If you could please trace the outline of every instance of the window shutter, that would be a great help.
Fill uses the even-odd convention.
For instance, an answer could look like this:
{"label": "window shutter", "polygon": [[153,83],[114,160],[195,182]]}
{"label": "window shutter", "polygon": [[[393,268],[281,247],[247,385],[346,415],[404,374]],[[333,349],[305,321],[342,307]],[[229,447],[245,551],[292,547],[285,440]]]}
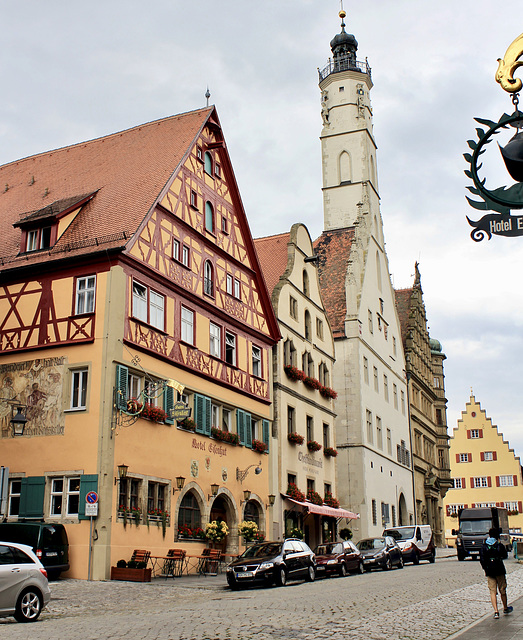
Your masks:
{"label": "window shutter", "polygon": [[493,451],[493,460],[496,461],[497,459],[497,452],[495,451]]}
{"label": "window shutter", "polygon": [[463,508],[468,508],[468,504],[465,504]]}
{"label": "window shutter", "polygon": [[471,507],[474,508],[476,507],[476,503],[472,503]]}
{"label": "window shutter", "polygon": [[523,506],[522,501],[518,501],[518,512],[521,513],[523,512]]}
{"label": "window shutter", "polygon": [[496,476],[496,487],[499,487],[500,485],[500,481],[499,476]]}
{"label": "window shutter", "polygon": [[460,461],[460,455],[458,454],[456,454],[456,462],[459,463]]}
{"label": "window shutter", "polygon": [[237,408],[237,431],[239,438],[240,444],[245,445],[245,412]]}
{"label": "window shutter", "polygon": [[98,475],[94,474],[89,475],[82,475],[80,478],[80,488],[79,503],[78,516],[79,520],[84,520],[89,519],[89,516],[85,516],[85,512],[86,496],[89,491],[98,491]]}
{"label": "window shutter", "polygon": [[116,405],[118,409],[127,409],[128,389],[128,367],[121,365],[116,365]]}
{"label": "window shutter", "polygon": [[451,510],[449,505],[447,505],[446,508],[446,515],[449,516],[451,515]]}
{"label": "window shutter", "polygon": [[263,420],[263,441],[267,446],[267,452],[269,452],[269,444],[270,436],[269,438],[270,430],[269,432],[270,426],[270,424],[268,420]]}
{"label": "window shutter", "polygon": [[167,415],[165,419],[165,423],[170,424],[174,424],[174,419],[171,415],[171,411],[174,405],[174,394],[175,392],[173,388],[169,386],[165,386],[163,400],[164,398],[164,409]]}
{"label": "window shutter", "polygon": [[470,453],[467,454],[468,458],[468,462],[472,462],[472,454]]}
{"label": "window shutter", "polygon": [[471,439],[471,430],[467,430],[467,439]]}
{"label": "window shutter", "polygon": [[211,436],[211,401],[208,397],[195,394],[194,397],[196,432]]}
{"label": "window shutter", "polygon": [[479,431],[479,438],[483,438],[483,431],[481,428]]}
{"label": "window shutter", "polygon": [[481,461],[485,461],[484,460],[485,455],[483,451],[482,453],[481,451],[480,456]]}
{"label": "window shutter", "polygon": [[19,517],[36,518],[43,518],[44,514],[44,510],[45,476],[21,478],[21,487],[19,513]]}
{"label": "window shutter", "polygon": [[245,446],[250,447],[252,447],[252,432],[251,423],[252,417],[250,413],[245,412],[244,414],[245,418]]}
{"label": "window shutter", "polygon": [[474,479],[473,477],[470,477],[470,488],[475,488]]}
{"label": "window shutter", "polygon": [[492,485],[491,477],[489,476],[488,475],[487,480],[488,487],[491,487]]}
{"label": "window shutter", "polygon": [[465,489],[466,487],[466,478],[462,478],[462,488]]}
{"label": "window shutter", "polygon": [[515,476],[514,474],[513,479],[514,486],[517,486],[518,484],[518,478],[516,474]]}

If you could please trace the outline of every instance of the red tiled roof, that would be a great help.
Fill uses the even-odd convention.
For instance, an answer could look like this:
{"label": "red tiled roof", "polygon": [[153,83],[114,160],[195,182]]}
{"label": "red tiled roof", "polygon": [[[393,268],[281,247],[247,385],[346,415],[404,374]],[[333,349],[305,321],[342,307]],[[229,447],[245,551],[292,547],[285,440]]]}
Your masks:
{"label": "red tiled roof", "polygon": [[272,295],[274,288],[283,274],[287,267],[288,259],[288,244],[290,240],[290,232],[282,234],[260,238],[254,240],[255,245],[264,278],[270,295]]}
{"label": "red tiled roof", "polygon": [[413,288],[408,288],[402,289],[395,290],[395,301],[401,329],[402,343],[405,348],[406,345],[406,338],[409,325],[409,320],[411,299],[413,291]]}
{"label": "red tiled roof", "polygon": [[343,337],[345,333],[344,321],[347,313],[346,290],[345,282],[352,243],[355,233],[354,227],[325,231],[314,243],[315,253],[318,257],[318,269],[322,298],[332,329],[334,337]]}
{"label": "red tiled roof", "polygon": [[54,203],[82,198],[82,194],[97,194],[84,207],[52,249],[51,254],[68,250],[68,255],[91,251],[96,239],[104,238],[104,248],[123,247],[155,203],[162,190],[195,142],[197,137],[213,110],[211,107],[169,117],[100,138],[15,161],[0,167],[0,231],[2,239],[0,262],[5,263],[2,269],[18,266],[22,260],[26,264],[49,261],[48,251],[29,254],[11,261],[19,253],[21,233],[14,225],[31,214],[38,214]]}

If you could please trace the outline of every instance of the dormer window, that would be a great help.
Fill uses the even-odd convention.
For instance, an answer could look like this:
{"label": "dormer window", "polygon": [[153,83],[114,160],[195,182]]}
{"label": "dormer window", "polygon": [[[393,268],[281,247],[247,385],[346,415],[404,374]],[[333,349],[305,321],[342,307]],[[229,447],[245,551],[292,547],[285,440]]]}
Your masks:
{"label": "dormer window", "polygon": [[27,231],[26,244],[26,251],[29,252],[49,248],[51,245],[51,236],[52,226],[40,228]]}

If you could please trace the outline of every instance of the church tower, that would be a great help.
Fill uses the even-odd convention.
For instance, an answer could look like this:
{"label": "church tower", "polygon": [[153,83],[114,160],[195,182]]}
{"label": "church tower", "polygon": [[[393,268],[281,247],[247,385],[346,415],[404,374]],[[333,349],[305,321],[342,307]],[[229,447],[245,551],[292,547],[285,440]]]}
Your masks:
{"label": "church tower", "polygon": [[342,10],[339,14],[342,20],[341,31],[331,41],[332,56],[325,67],[319,71],[323,125],[321,136],[324,207],[324,230],[330,230],[354,225],[358,204],[368,198],[371,210],[376,211],[379,203],[376,163],[376,144],[373,136],[370,91],[372,87],[371,71],[367,62],[356,61],[358,44],[355,37],[344,30],[346,13]]}

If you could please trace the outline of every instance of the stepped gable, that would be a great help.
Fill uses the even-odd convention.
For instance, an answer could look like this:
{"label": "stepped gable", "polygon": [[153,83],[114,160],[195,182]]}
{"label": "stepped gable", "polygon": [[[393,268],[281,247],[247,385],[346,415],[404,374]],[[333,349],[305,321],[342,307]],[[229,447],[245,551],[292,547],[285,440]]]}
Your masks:
{"label": "stepped gable", "polygon": [[[68,256],[88,253],[103,238],[103,249],[124,248],[148,213],[155,205],[162,191],[193,145],[203,127],[214,114],[214,108],[210,107],[169,117],[96,139],[21,159],[0,167],[0,231],[3,239],[0,259],[4,269],[45,262],[56,253],[59,258],[66,250]],[[86,194],[90,194],[90,198],[50,251],[36,252],[17,257],[20,250],[20,230],[15,226],[23,226],[24,222],[61,210],[64,202],[79,202]]]}
{"label": "stepped gable", "polygon": [[280,234],[256,239],[255,238],[254,242],[262,270],[263,275],[270,295],[272,295],[274,289],[280,278],[286,270],[288,261],[288,244],[290,240],[290,232]]}
{"label": "stepped gable", "polygon": [[355,237],[355,227],[349,227],[322,232],[321,236],[314,242],[315,253],[318,257],[318,269],[321,291],[324,304],[329,320],[335,338],[345,337],[345,331],[344,322],[347,315],[346,280],[348,271],[352,245]]}

